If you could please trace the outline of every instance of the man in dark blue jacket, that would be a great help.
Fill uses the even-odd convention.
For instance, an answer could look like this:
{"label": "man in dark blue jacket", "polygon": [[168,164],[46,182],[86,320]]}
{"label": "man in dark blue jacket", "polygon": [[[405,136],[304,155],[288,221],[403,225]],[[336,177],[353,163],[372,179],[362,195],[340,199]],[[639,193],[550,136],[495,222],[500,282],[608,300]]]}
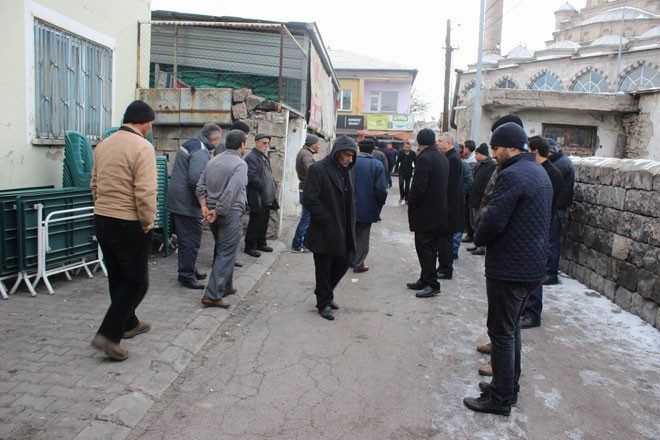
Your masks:
{"label": "man in dark blue jacket", "polygon": [[385,171],[380,161],[371,155],[374,148],[373,143],[361,141],[358,145],[359,151],[355,165],[353,169],[355,186],[354,190],[356,205],[356,234],[355,255],[353,261],[353,269],[355,273],[365,272],[370,268],[364,264],[369,250],[369,241],[371,225],[379,220],[382,207],[385,203],[387,195],[387,185]]}
{"label": "man in dark blue jacket", "polygon": [[487,246],[485,266],[488,303],[487,329],[491,342],[491,360],[493,379],[491,383],[483,382],[479,384],[482,394],[479,398],[466,398],[462,401],[470,410],[509,416],[512,403],[516,403],[521,369],[521,341],[520,322],[528,296],[532,290],[545,276],[546,251],[551,214],[552,188],[548,175],[536,161],[534,154],[528,153],[527,137],[523,129],[515,123],[506,123],[497,128],[491,136],[491,146],[501,167],[489,202],[475,233],[474,244]]}
{"label": "man in dark blue jacket", "polygon": [[355,249],[355,211],[354,186],[352,168],[355,162],[357,150],[355,141],[346,136],[339,136],[335,141],[329,155],[310,166],[307,173],[303,195],[303,204],[310,213],[311,219],[305,239],[305,245],[314,254],[316,284],[315,289],[319,314],[324,318],[330,320],[335,319],[332,310],[339,309],[334,300],[334,289],[348,269]]}
{"label": "man in dark blue jacket", "polygon": [[575,175],[574,167],[571,159],[562,152],[558,150],[556,141],[552,139],[548,138],[550,149],[549,161],[553,163],[559,170],[562,173],[563,179],[562,187],[556,203],[556,210],[552,217],[547,265],[546,266],[546,277],[542,283],[546,285],[553,285],[559,283],[558,274],[561,251],[561,245],[560,241],[563,222],[566,216],[566,211],[572,204]]}
{"label": "man in dark blue jacket", "polygon": [[197,183],[211,157],[211,152],[220,144],[222,133],[221,127],[213,123],[208,123],[203,128],[199,136],[184,143],[177,152],[175,158],[167,195],[167,209],[173,215],[178,241],[178,280],[181,285],[193,289],[203,289],[205,285],[198,280],[206,278],[206,274],[199,272],[196,267],[197,258],[202,236],[202,218],[199,204],[195,194]]}

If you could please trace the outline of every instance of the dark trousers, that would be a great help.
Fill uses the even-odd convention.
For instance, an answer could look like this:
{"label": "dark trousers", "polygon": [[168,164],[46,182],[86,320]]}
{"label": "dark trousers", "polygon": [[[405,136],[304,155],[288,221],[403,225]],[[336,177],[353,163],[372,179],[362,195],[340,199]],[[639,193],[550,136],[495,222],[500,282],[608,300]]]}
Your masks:
{"label": "dark trousers", "polygon": [[399,182],[400,198],[406,200],[407,202],[409,195],[410,189],[410,185],[412,177],[411,175],[405,176],[407,175],[401,175],[401,174],[398,176]]}
{"label": "dark trousers", "polygon": [[519,391],[519,380],[521,372],[521,349],[522,345],[520,323],[528,296],[538,282],[514,282],[495,280],[487,278],[486,282],[488,303],[487,326],[488,332],[491,342],[491,364],[493,373],[492,386],[492,398],[498,405],[507,405]]}
{"label": "dark trousers", "polygon": [[355,255],[353,261],[353,267],[360,267],[364,266],[365,261],[369,251],[369,246],[370,232],[372,223],[364,222],[356,222],[356,238]]}
{"label": "dark trousers", "polygon": [[541,317],[543,303],[543,286],[542,281],[533,289],[527,301],[524,316],[534,321],[540,321]]}
{"label": "dark trousers", "polygon": [[201,242],[202,234],[202,223],[201,218],[173,214],[177,236],[178,248],[178,279],[182,281],[194,281],[197,279],[196,274],[196,263]]}
{"label": "dark trousers", "polygon": [[549,238],[548,258],[547,260],[546,271],[547,275],[555,277],[558,275],[561,252],[561,236],[562,226],[566,213],[566,209],[560,209],[558,208],[552,216]]}
{"label": "dark trousers", "polygon": [[250,215],[245,237],[245,249],[255,249],[262,246],[266,246],[267,244],[266,236],[267,232],[270,213],[270,207],[264,207],[260,212],[252,213]]}
{"label": "dark trousers", "polygon": [[144,233],[138,221],[128,221],[114,218],[95,215],[95,232],[103,254],[108,274],[108,280],[111,302],[98,332],[112,341],[117,343],[121,340],[123,333],[136,327],[140,323],[134,312],[147,292],[149,283],[148,268],[148,260],[151,248],[153,232]]}
{"label": "dark trousers", "polygon": [[453,250],[454,234],[450,233],[442,233],[438,235],[437,245],[438,267],[438,271],[448,275],[453,275],[453,256],[454,252]]}
{"label": "dark trousers", "polygon": [[328,306],[334,298],[334,289],[347,271],[349,266],[349,260],[348,256],[337,257],[314,253],[315,272],[316,282],[315,293],[317,300],[316,308],[321,310]]}
{"label": "dark trousers", "polygon": [[421,270],[419,281],[426,286],[429,286],[436,289],[440,287],[440,285],[437,279],[436,266],[438,235],[437,231],[431,232],[415,232],[415,245]]}

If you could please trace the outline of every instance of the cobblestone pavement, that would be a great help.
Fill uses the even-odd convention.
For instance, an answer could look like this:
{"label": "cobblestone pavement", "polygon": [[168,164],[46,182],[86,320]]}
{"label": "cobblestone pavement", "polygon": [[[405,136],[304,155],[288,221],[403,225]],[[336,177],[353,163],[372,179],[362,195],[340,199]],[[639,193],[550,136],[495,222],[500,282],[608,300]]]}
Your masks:
{"label": "cobblestone pavement", "polygon": [[[37,289],[38,295],[32,298],[24,287],[7,300],[0,301],[0,439],[123,439],[182,371],[223,321],[233,313],[235,306],[228,310],[203,307],[200,302],[203,291],[181,288],[176,281],[177,256],[173,253],[166,258],[154,252],[150,261],[150,289],[137,312],[138,317],[153,324],[150,332],[122,342],[131,355],[125,362],[112,362],[90,344],[109,303],[107,279],[99,272],[91,280],[81,273],[68,282],[63,276],[54,282],[55,294],[50,296],[41,283]],[[282,243],[276,241],[275,252],[256,258],[245,255],[240,244],[238,258],[245,266],[235,270],[234,276],[238,294],[227,299],[236,305],[264,274],[284,248]],[[206,230],[198,265],[204,271],[211,270],[213,238]]]}

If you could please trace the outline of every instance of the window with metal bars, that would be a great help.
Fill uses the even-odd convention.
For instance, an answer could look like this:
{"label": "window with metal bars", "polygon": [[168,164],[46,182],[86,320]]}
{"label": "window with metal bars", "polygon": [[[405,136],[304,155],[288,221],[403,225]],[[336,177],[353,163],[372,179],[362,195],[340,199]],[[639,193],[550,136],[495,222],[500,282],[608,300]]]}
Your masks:
{"label": "window with metal bars", "polygon": [[54,139],[64,139],[66,130],[75,130],[94,140],[100,139],[104,131],[111,126],[112,102],[112,50],[35,18],[34,29],[35,59],[35,119],[37,140]]}

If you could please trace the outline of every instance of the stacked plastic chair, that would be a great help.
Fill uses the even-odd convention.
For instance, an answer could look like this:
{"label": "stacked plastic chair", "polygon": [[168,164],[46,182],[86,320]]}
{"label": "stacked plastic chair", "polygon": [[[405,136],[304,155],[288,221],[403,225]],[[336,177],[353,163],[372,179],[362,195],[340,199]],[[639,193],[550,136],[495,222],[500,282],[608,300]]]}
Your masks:
{"label": "stacked plastic chair", "polygon": [[65,155],[63,165],[63,187],[80,187],[89,188],[93,164],[93,151],[90,141],[85,136],[78,132],[72,131],[66,131],[65,136]]}

